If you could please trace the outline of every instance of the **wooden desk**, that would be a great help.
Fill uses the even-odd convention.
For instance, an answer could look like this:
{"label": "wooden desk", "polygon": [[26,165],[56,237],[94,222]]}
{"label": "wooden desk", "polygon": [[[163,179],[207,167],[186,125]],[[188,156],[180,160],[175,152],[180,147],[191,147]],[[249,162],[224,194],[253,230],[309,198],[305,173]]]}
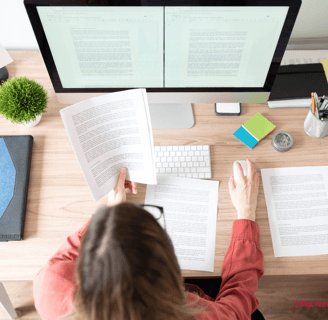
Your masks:
{"label": "wooden desk", "polygon": [[[11,78],[22,76],[33,78],[47,90],[50,97],[47,112],[36,127],[28,128],[11,123],[4,118],[0,118],[0,135],[15,135],[32,134],[34,140],[24,237],[24,241],[5,242],[0,244],[0,280],[33,280],[37,273],[64,242],[67,236],[78,230],[96,210],[100,206],[106,204],[107,196],[96,203],[92,200],[90,192],[72,148],[59,113],[66,105],[58,103],[57,99],[43,61],[39,51],[9,51],[15,61],[7,66]],[[238,117],[222,117],[214,115],[214,106],[210,104],[194,104],[193,108],[196,122],[193,128],[186,130],[153,130],[154,145],[187,145],[210,144],[213,180],[220,180],[215,261],[215,273],[203,272],[183,271],[183,276],[220,276],[224,257],[229,244],[232,224],[237,215],[231,202],[227,185],[229,178],[232,174],[232,165],[235,160],[250,158],[258,170],[265,168],[317,165],[327,165],[328,138],[318,139],[311,138],[304,131],[303,126],[307,108],[294,108],[269,109],[266,104],[248,104],[242,106],[242,115]],[[316,256],[280,258],[274,256],[262,183],[261,182],[256,214],[261,236],[261,247],[264,254],[265,275],[320,274],[328,274],[328,255]],[[294,147],[286,153],[279,153],[270,146],[273,133],[263,139],[252,151],[233,136],[233,132],[256,112],[260,112],[276,126],[275,131],[282,130],[290,132],[294,138]],[[138,184],[138,196],[128,196],[129,201],[144,202],[146,186]]]}

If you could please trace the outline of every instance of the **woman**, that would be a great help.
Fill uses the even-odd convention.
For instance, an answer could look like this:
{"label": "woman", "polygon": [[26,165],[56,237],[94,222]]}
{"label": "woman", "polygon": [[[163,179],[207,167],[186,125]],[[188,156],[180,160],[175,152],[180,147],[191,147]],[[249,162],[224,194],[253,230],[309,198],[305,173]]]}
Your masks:
{"label": "woman", "polygon": [[117,185],[109,194],[108,207],[100,208],[97,212],[80,230],[68,237],[66,242],[39,273],[34,281],[34,295],[36,308],[43,320],[58,319],[109,320],[131,320],[218,319],[223,320],[240,319],[249,320],[258,305],[258,301],[254,294],[257,288],[258,279],[263,275],[263,255],[259,245],[259,230],[255,220],[259,182],[259,176],[251,162],[247,160],[248,172],[246,178],[238,162],[237,188],[231,176],[228,184],[231,198],[237,212],[238,219],[234,221],[230,245],[226,253],[222,270],[222,282],[219,294],[215,299],[205,295],[202,290],[194,286],[189,286],[199,294],[186,292],[180,270],[172,244],[166,232],[152,215],[139,205],[126,203],[126,187],[134,194],[137,194],[136,184],[126,180],[126,169],[122,168],[119,174]]}

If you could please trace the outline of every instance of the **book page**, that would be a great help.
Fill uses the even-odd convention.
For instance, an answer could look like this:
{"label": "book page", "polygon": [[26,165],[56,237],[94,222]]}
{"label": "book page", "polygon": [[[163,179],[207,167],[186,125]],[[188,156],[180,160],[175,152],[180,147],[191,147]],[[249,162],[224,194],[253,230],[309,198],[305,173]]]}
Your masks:
{"label": "book page", "polygon": [[301,256],[328,254],[328,197],[327,193],[328,187],[328,167],[325,166],[321,167],[300,167],[265,169],[261,169],[262,178],[269,220],[274,252],[275,257]]}
{"label": "book page", "polygon": [[[152,204],[164,207],[166,230],[172,241],[179,264],[181,269],[188,270],[194,270],[214,272],[214,266],[215,246],[219,182],[217,181],[192,179],[168,176],[169,175],[157,175],[158,184],[153,186],[147,186],[145,204]],[[164,222],[162,217],[159,222],[164,228]]]}
{"label": "book page", "polygon": [[145,89],[134,89],[107,94],[81,102],[60,110],[60,113],[75,153],[95,202],[114,188],[117,181],[117,175],[122,167],[126,167],[128,171],[127,179],[135,182],[147,184],[156,184],[156,178],[154,160],[154,146],[147,98]]}

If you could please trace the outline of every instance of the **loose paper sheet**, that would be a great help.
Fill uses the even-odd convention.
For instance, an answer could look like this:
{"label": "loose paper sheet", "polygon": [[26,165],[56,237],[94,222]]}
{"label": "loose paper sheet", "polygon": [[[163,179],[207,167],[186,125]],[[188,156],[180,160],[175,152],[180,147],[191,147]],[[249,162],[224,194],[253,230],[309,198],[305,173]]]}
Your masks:
{"label": "loose paper sheet", "polygon": [[328,197],[327,193],[328,187],[328,166],[317,167],[300,167],[265,169],[261,169],[262,178],[269,220],[274,252],[275,257],[301,256],[328,254]]}
{"label": "loose paper sheet", "polygon": [[[176,255],[181,269],[188,270],[193,270],[214,272],[214,263],[217,215],[218,193],[219,181],[202,180],[174,177],[167,175],[157,175],[157,185],[147,186],[145,203],[164,207],[164,212],[166,224],[166,230],[169,235],[174,246]],[[164,226],[163,218],[158,222]]]}
{"label": "loose paper sheet", "polygon": [[147,97],[145,89],[134,89],[111,93],[83,101],[61,110],[60,113],[75,153],[95,202],[112,190],[116,186],[118,172],[125,166],[128,170],[127,179],[135,182],[147,184],[156,184],[156,177],[154,159],[154,146]]}

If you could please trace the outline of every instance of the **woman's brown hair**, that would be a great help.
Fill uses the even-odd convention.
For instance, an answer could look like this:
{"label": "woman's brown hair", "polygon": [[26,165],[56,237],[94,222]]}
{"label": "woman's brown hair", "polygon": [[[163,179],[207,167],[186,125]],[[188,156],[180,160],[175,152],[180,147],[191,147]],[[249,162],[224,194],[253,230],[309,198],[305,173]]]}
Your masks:
{"label": "woman's brown hair", "polygon": [[100,208],[92,218],[86,231],[82,238],[76,265],[75,282],[75,293],[73,301],[73,312],[61,319],[98,320],[160,320],[193,318],[197,314],[201,312],[201,308],[195,306],[195,302],[191,305],[187,300],[180,268],[171,242],[166,232],[151,214],[139,206],[131,203],[124,203],[117,206]]}

